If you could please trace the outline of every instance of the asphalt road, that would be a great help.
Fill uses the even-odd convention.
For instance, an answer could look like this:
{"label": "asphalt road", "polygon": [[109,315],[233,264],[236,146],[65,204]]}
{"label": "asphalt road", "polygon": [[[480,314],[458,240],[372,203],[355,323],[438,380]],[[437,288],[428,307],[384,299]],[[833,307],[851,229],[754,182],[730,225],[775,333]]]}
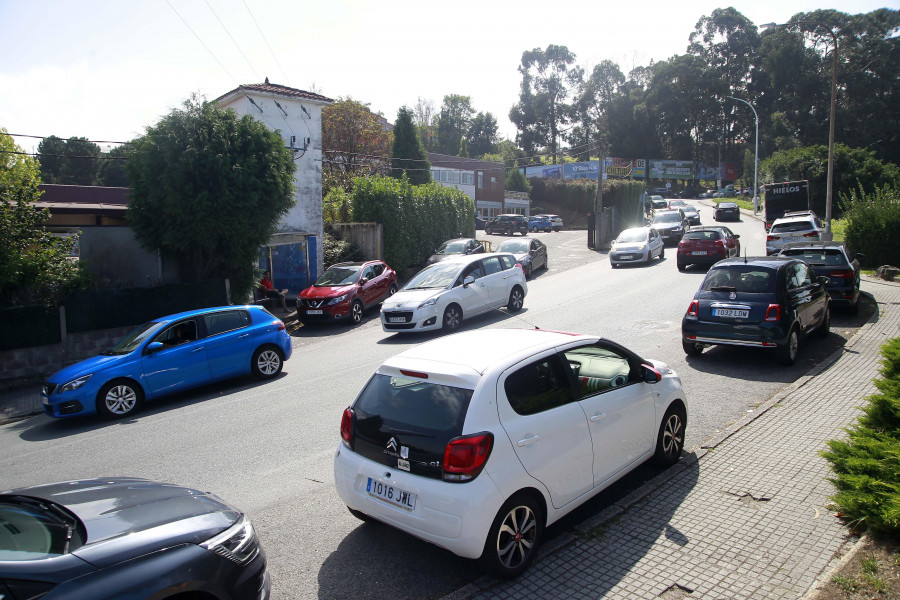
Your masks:
{"label": "asphalt road", "polygon": [[[434,338],[436,334],[385,334],[373,310],[360,326],[322,325],[301,328],[295,332],[295,352],[280,378],[263,384],[245,377],[154,402],[133,419],[111,423],[96,419],[54,420],[42,415],[0,427],[0,488],[98,476],[139,476],[210,490],[243,509],[254,522],[268,555],[274,598],[438,598],[479,577],[475,564],[382,525],[360,523],[348,513],[334,490],[332,463],[342,413],[380,361],[408,347]],[[686,446],[693,448],[803,374],[847,340],[864,318],[835,314],[829,339],[803,341],[796,366],[785,369],[764,352],[714,347],[701,357],[686,359],[680,344],[680,321],[706,270],[694,268],[679,274],[675,264],[675,248],[667,248],[665,259],[646,266],[611,269],[605,255],[587,249],[585,231],[534,234],[550,247],[549,268],[531,279],[524,309],[515,317],[501,311],[464,323],[463,329],[533,327],[600,334],[623,344],[646,357],[665,361],[679,373],[692,406]],[[636,472],[550,530],[550,536],[603,508],[613,497],[627,493],[653,473],[649,466]],[[764,232],[758,220],[730,224],[751,255],[764,253]],[[712,223],[710,207],[700,208],[704,224]],[[477,236],[498,243],[503,236]]]}

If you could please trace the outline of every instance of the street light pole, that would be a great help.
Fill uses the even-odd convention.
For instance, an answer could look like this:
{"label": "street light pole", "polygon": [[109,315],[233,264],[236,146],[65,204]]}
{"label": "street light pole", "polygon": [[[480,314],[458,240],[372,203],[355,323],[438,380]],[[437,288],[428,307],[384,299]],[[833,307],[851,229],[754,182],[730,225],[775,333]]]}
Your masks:
{"label": "street light pole", "polygon": [[751,103],[745,100],[727,95],[728,98],[745,103],[750,107],[753,112],[755,119],[755,143],[754,166],[754,195],[753,200],[754,214],[757,214],[759,202],[758,195],[758,184],[757,180],[758,174],[758,128],[759,120],[757,112]]}
{"label": "street light pole", "polygon": [[765,29],[803,24],[812,25],[825,29],[831,36],[833,41],[833,55],[830,112],[827,176],[826,187],[826,207],[824,240],[829,241],[833,240],[831,223],[832,217],[833,181],[833,174],[834,158],[833,154],[834,146],[836,91],[836,76],[838,56],[838,45],[837,36],[831,28],[818,22],[804,21],[797,21],[787,24],[780,24],[770,23],[761,25],[760,28]]}

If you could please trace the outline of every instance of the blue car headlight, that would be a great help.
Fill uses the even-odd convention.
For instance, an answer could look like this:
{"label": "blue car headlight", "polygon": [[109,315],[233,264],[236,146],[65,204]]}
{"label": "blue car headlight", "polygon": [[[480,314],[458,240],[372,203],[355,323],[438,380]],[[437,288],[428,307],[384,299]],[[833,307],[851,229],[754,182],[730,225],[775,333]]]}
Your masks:
{"label": "blue car headlight", "polygon": [[92,374],[88,374],[75,379],[68,382],[59,387],[58,393],[69,391],[73,391],[83,386],[92,376]]}
{"label": "blue car headlight", "polygon": [[225,531],[200,544],[204,548],[238,564],[246,564],[259,554],[260,548],[253,526],[247,518],[242,516],[235,524]]}
{"label": "blue car headlight", "polygon": [[425,301],[418,306],[417,309],[420,309],[435,305],[438,299],[437,295],[436,297],[430,298],[431,299]]}
{"label": "blue car headlight", "polygon": [[327,302],[327,305],[334,305],[339,303],[345,300],[347,296],[347,294],[346,294],[339,296],[332,299]]}

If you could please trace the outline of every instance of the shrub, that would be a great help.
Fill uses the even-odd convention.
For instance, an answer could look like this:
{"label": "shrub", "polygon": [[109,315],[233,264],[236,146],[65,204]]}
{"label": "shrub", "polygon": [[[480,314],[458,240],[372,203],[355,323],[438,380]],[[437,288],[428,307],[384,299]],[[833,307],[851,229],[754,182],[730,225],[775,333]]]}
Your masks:
{"label": "shrub", "polygon": [[361,261],[365,259],[362,250],[356,245],[351,242],[336,237],[329,232],[325,232],[324,236],[323,253],[323,264],[326,269],[332,265],[342,262],[354,261]]}
{"label": "shrub", "polygon": [[882,379],[874,381],[880,392],[868,397],[861,416],[855,425],[847,430],[848,440],[833,440],[828,442],[829,450],[821,453],[829,461],[836,476],[830,479],[838,490],[832,499],[851,523],[880,535],[900,537],[900,338],[894,338],[882,347]]}
{"label": "shrub", "polygon": [[900,264],[900,249],[894,244],[885,241],[900,238],[900,189],[886,184],[880,188],[876,187],[872,193],[866,193],[860,185],[858,194],[854,189],[849,196],[842,195],[841,200],[845,222],[844,239],[854,251],[865,255],[864,263],[868,266],[895,265]]}

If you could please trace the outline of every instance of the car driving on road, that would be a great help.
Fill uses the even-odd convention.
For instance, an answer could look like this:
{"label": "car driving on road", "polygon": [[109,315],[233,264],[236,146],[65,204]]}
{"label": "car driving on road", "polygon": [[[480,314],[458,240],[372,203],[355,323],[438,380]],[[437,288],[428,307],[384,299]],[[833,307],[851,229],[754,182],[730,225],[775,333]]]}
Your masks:
{"label": "car driving on road", "polygon": [[449,335],[404,351],[381,364],[340,419],[340,440],[334,456],[334,478],[338,494],[353,514],[363,520],[378,520],[478,563],[483,569],[503,577],[513,577],[524,571],[535,557],[544,529],[650,458],[665,466],[677,463],[683,448],[689,406],[678,375],[664,363],[643,358],[620,345],[594,336],[536,330],[492,329]]}
{"label": "car driving on road", "polygon": [[612,242],[609,253],[610,266],[614,268],[621,264],[638,263],[647,264],[655,257],[664,258],[665,250],[663,240],[657,231],[650,227],[640,227],[623,230]]}
{"label": "car driving on road", "polygon": [[676,244],[682,239],[684,233],[689,227],[684,213],[680,210],[659,210],[654,213],[650,226],[656,230],[665,242]]}
{"label": "car driving on road", "polygon": [[383,330],[391,333],[428,331],[438,329],[452,331],[458,328],[464,319],[505,306],[511,312],[517,312],[522,308],[527,289],[525,274],[513,255],[508,253],[451,257],[443,261],[425,267],[410,279],[403,288],[381,306],[381,320]]}
{"label": "car driving on road", "polygon": [[686,267],[694,264],[711,265],[722,259],[740,255],[740,236],[733,233],[729,228],[721,226],[706,226],[708,227],[691,228],[683,237],[678,246],[676,262],[679,271],[683,271]]}

